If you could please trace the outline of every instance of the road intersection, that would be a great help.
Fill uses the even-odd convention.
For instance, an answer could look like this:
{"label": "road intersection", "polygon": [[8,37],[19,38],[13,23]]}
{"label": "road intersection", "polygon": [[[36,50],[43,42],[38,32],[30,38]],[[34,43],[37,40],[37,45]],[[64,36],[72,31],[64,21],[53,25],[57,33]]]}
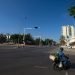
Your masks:
{"label": "road intersection", "polygon": [[52,51],[58,49],[57,47],[25,47],[23,48],[13,48],[15,49],[8,48],[10,49],[6,48],[8,49],[4,48],[0,48],[0,75],[75,75],[75,55],[70,55],[70,59],[72,63],[71,69],[67,71],[54,71],[52,67],[52,63],[49,59],[49,56]]}

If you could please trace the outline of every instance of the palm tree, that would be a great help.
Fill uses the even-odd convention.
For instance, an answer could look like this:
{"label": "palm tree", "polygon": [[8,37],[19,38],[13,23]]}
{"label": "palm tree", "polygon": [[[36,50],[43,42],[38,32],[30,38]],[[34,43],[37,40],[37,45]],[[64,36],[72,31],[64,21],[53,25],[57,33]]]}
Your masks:
{"label": "palm tree", "polygon": [[74,17],[75,20],[75,6],[73,6],[68,9],[69,11],[69,15]]}

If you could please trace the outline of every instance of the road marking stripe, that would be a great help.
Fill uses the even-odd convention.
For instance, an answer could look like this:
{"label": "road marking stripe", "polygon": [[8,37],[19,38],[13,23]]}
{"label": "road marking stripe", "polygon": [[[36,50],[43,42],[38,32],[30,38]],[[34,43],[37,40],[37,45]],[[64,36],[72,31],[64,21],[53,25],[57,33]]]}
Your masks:
{"label": "road marking stripe", "polygon": [[39,66],[33,66],[36,68],[47,68],[49,67]]}
{"label": "road marking stripe", "polygon": [[65,75],[69,75],[67,71],[66,71]]}

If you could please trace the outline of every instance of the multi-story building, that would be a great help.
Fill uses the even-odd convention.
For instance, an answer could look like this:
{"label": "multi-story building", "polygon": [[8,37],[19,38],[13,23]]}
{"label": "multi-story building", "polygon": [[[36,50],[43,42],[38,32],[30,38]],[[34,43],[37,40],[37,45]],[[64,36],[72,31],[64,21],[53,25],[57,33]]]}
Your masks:
{"label": "multi-story building", "polygon": [[68,26],[70,25],[66,26],[62,26],[62,36],[66,37],[65,38],[65,39],[70,38],[71,38],[75,37],[75,30],[74,26]]}
{"label": "multi-story building", "polygon": [[65,38],[66,45],[69,46],[71,44],[69,43],[75,42],[75,29],[73,25],[69,25],[65,26],[62,26],[62,36],[66,37]]}

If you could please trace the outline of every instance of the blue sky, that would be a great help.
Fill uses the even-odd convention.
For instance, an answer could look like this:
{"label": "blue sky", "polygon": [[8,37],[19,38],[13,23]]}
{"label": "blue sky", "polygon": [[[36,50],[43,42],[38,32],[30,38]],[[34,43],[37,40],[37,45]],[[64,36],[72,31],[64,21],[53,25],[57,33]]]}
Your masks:
{"label": "blue sky", "polygon": [[34,36],[41,36],[43,38],[50,38],[56,40],[56,41],[59,40],[61,33],[61,27],[62,25],[71,24],[75,24],[75,20],[71,17],[69,16],[67,8],[68,9],[72,4],[73,6],[75,2],[73,1],[75,0],[0,0],[0,33],[23,33],[23,29],[27,27],[32,27],[32,28],[36,26],[40,27],[40,29],[30,30],[26,30],[26,33],[30,33]]}

